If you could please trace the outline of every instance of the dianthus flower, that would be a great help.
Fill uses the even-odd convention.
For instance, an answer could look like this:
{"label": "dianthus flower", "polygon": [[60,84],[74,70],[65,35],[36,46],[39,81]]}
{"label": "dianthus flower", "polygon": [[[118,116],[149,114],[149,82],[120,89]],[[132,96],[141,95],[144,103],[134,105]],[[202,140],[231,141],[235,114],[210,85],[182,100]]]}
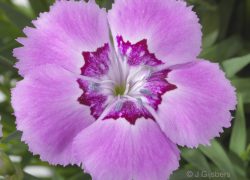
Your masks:
{"label": "dianthus flower", "polygon": [[209,141],[223,131],[223,127],[229,127],[232,118],[230,111],[235,109],[236,101],[234,89],[217,64],[197,59],[201,45],[201,28],[196,15],[184,1],[172,0],[117,0],[108,14],[91,1],[87,3],[61,0],[56,2],[51,8],[49,12],[41,14],[39,18],[33,22],[34,27],[28,27],[24,29],[26,37],[17,39],[23,46],[14,50],[14,54],[18,61],[16,65],[20,74],[24,79],[20,81],[12,92],[12,103],[16,119],[17,129],[23,132],[22,138],[28,145],[31,152],[40,155],[41,159],[53,164],[82,164],[83,169],[95,179],[106,180],[165,180],[179,165],[180,154],[177,145],[191,147],[196,147],[200,144],[209,145]]}

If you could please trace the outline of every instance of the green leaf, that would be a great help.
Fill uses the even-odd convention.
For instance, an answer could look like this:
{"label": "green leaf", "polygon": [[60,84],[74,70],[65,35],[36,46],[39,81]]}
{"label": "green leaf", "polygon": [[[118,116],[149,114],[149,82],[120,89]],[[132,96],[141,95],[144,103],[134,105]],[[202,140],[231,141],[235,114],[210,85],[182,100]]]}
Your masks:
{"label": "green leaf", "polygon": [[27,180],[38,180],[40,179],[36,177],[29,174],[25,172],[24,173],[24,179]]}
{"label": "green leaf", "polygon": [[21,168],[17,165],[14,165],[15,169],[15,174],[14,174],[10,176],[7,175],[5,178],[5,180],[23,180],[24,178],[24,173]]}
{"label": "green leaf", "polygon": [[14,66],[13,62],[12,62],[6,58],[0,55],[0,64],[8,66],[11,68],[12,68],[13,64]]}
{"label": "green leaf", "polygon": [[237,92],[241,94],[243,102],[246,103],[250,103],[250,78],[235,78],[231,80],[232,83],[235,88],[236,88]]}
{"label": "green leaf", "polygon": [[246,15],[245,19],[246,21],[245,20],[246,26],[246,35],[248,38],[249,40],[250,38],[250,33],[249,35],[250,27],[250,0],[246,0],[244,1],[245,5],[244,3],[245,11],[245,17]]}
{"label": "green leaf", "polygon": [[208,10],[213,10],[217,9],[217,7],[215,3],[211,1],[203,0],[186,0],[187,3],[191,5],[200,6],[207,9]]}
{"label": "green leaf", "polygon": [[[187,178],[191,180],[193,179],[191,177],[187,177],[192,175],[191,172],[192,174],[192,172],[188,170],[184,169],[179,169],[173,173],[170,177],[170,180],[186,180]],[[189,174],[190,172],[190,175]]]}
{"label": "green leaf", "polygon": [[199,149],[183,149],[181,154],[183,158],[193,165],[195,167],[200,170],[204,170],[209,171],[211,170],[209,165],[205,157],[200,151]]}
{"label": "green leaf", "polygon": [[228,77],[232,77],[238,72],[242,69],[249,64],[250,64],[250,54],[243,56],[230,59],[229,59],[225,61],[223,61],[222,65]]}
{"label": "green leaf", "polygon": [[231,37],[220,42],[208,48],[204,49],[201,53],[199,57],[206,59],[208,59],[212,61],[217,62],[230,58],[233,56],[234,56],[241,51],[243,47],[243,43],[241,37],[237,36],[231,36]]}
{"label": "green leaf", "polygon": [[210,10],[204,9],[203,5],[199,10],[198,8],[201,19],[200,19],[202,27],[203,39],[202,47],[205,48],[209,47],[214,44],[218,37],[219,33],[219,15],[218,10],[217,8]]}
{"label": "green leaf", "polygon": [[17,27],[13,25],[9,22],[1,20],[0,21],[0,38],[4,38],[9,37],[14,38],[12,37],[16,38],[19,34],[20,36],[20,33]]}
{"label": "green leaf", "polygon": [[91,176],[87,174],[85,174],[82,172],[79,173],[75,175],[68,179],[71,180],[80,180],[78,179],[85,180],[91,180]]}
{"label": "green leaf", "polygon": [[112,3],[115,1],[113,0],[95,0],[98,5],[102,8],[106,8],[106,10],[107,10],[111,9],[112,5]]}
{"label": "green leaf", "polygon": [[236,177],[232,162],[230,160],[225,151],[219,143],[215,140],[214,139],[211,143],[211,146],[200,146],[199,148],[206,156],[210,158],[221,171],[226,173],[230,173],[231,179],[234,180],[238,178]]}
{"label": "green leaf", "polygon": [[6,3],[2,2],[0,2],[0,10],[4,11],[6,16],[10,19],[11,22],[16,25],[19,29],[23,29],[26,26],[30,24],[30,20],[27,16],[22,13],[16,8]]}
{"label": "green leaf", "polygon": [[244,111],[243,100],[241,95],[239,93],[238,100],[238,104],[236,114],[236,116],[233,127],[230,142],[230,150],[239,155],[240,157],[245,150],[246,146],[246,125]]}
{"label": "green leaf", "polygon": [[250,144],[249,144],[246,149],[245,152],[244,151],[242,158],[243,156],[243,160],[250,162]]}
{"label": "green leaf", "polygon": [[11,175],[15,174],[16,170],[15,172],[15,168],[8,156],[2,151],[0,149],[0,175],[4,176],[7,175]]}
{"label": "green leaf", "polygon": [[230,159],[233,163],[234,169],[238,177],[240,177],[241,180],[246,180],[246,165],[247,165],[245,161],[244,163],[244,159],[240,157],[236,154],[235,153],[230,151],[228,154],[228,155]]}
{"label": "green leaf", "polygon": [[170,180],[206,180],[211,178],[208,178],[209,172],[205,171],[199,171],[195,169],[189,168],[185,168],[183,169],[179,169],[173,172],[174,173],[170,176]]}
{"label": "green leaf", "polygon": [[40,12],[44,12],[49,10],[49,5],[50,5],[47,0],[29,0],[31,6],[36,17],[37,16],[38,16]]}
{"label": "green leaf", "polygon": [[21,137],[22,133],[19,131],[14,131],[14,132],[10,134],[10,135],[5,138],[4,137],[1,141],[3,142],[1,143],[7,143],[13,140],[17,140],[21,139]]}
{"label": "green leaf", "polygon": [[219,5],[220,19],[220,33],[219,38],[221,39],[225,38],[228,32],[228,30],[231,18],[232,18],[233,12],[235,5],[236,0],[221,0]]}

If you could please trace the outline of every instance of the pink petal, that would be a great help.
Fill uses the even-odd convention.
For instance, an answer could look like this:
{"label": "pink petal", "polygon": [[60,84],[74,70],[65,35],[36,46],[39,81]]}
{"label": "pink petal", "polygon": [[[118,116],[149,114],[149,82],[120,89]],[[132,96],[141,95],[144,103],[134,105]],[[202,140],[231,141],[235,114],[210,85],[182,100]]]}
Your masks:
{"label": "pink petal", "polygon": [[105,43],[109,42],[108,30],[106,14],[103,10],[100,10],[98,6],[93,2],[86,3],[82,1],[78,2],[72,0],[68,1],[62,0],[63,1],[58,1],[51,7],[50,12],[41,14],[39,18],[33,22],[35,28],[25,27],[24,32],[28,38],[21,38],[17,40],[25,46],[13,50],[15,57],[19,60],[16,66],[18,68],[21,75],[25,75],[30,70],[34,67],[47,63],[51,63],[60,65],[69,70],[80,74],[80,69],[83,65],[82,51],[92,51],[101,46]]}
{"label": "pink petal", "polygon": [[115,121],[110,119],[111,120],[98,121],[81,132],[76,138],[74,142],[76,150],[76,157],[82,161],[84,170],[85,170],[91,174],[93,179],[97,180],[101,179],[116,180],[140,179],[147,180],[163,180],[167,179],[173,170],[177,169],[179,158],[179,152],[175,144],[174,144],[163,134],[158,126],[154,121],[150,121],[143,119],[138,120],[135,125],[132,125],[124,119],[119,119]]}
{"label": "pink petal", "polygon": [[140,41],[146,39],[151,53],[155,53],[156,57],[170,65],[178,64],[188,62],[192,60],[200,53],[201,39],[201,27],[199,23],[196,14],[193,12],[191,7],[187,7],[186,2],[182,1],[170,0],[117,0],[108,14],[108,18],[113,36],[121,35],[125,41],[129,40],[130,42],[135,43]]}
{"label": "pink petal", "polygon": [[201,144],[209,144],[209,140],[219,135],[219,133],[223,131],[223,127],[230,127],[231,115],[230,110],[235,110],[236,100],[235,89],[225,77],[224,73],[220,70],[219,65],[203,60],[175,67],[169,74],[167,80],[178,87],[174,90],[170,91],[163,96],[163,100],[161,105],[159,105],[158,118],[156,119],[161,128],[172,141],[182,146],[195,147]]}
{"label": "pink petal", "polygon": [[72,142],[74,137],[83,129],[93,122],[93,118],[90,114],[89,108],[80,104],[77,100],[82,93],[74,76],[68,71],[54,65],[44,65],[35,69],[25,76],[24,80],[20,81],[12,92],[12,103],[16,117],[17,129],[23,132],[22,140],[26,142],[33,153],[40,155],[42,160],[48,161],[52,164],[59,164],[66,165],[70,163],[76,163],[76,161],[72,155]]}

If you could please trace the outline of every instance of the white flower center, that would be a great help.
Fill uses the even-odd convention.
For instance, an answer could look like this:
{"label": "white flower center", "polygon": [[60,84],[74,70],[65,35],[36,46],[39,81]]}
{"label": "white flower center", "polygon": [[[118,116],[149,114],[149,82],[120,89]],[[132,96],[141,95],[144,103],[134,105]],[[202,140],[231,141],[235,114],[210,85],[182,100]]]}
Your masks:
{"label": "white flower center", "polygon": [[140,92],[143,88],[146,82],[148,77],[151,75],[152,69],[150,66],[141,65],[135,66],[129,66],[127,62],[127,57],[125,56],[114,54],[116,53],[110,53],[115,55],[109,58],[111,63],[110,68],[108,74],[103,77],[101,83],[101,88],[103,88],[104,93],[110,95],[114,97],[118,96],[122,98],[142,98],[142,94]]}

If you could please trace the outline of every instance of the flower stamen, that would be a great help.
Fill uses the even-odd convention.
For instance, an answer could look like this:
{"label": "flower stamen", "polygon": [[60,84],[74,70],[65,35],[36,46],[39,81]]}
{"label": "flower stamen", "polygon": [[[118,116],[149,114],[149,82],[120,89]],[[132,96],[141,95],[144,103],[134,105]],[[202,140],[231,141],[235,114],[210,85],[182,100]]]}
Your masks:
{"label": "flower stamen", "polygon": [[114,88],[114,94],[115,96],[119,96],[120,94],[120,96],[124,95],[126,90],[126,86],[120,85],[116,86]]}

